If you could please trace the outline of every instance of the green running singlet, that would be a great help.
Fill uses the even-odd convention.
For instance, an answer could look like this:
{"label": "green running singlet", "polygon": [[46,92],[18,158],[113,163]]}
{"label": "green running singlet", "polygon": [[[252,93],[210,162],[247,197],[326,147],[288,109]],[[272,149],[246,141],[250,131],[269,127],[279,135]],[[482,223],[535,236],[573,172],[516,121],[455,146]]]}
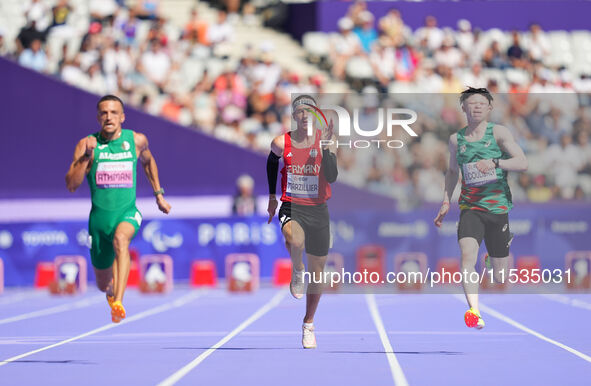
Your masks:
{"label": "green running singlet", "polygon": [[136,176],[137,158],[133,130],[122,130],[119,138],[111,141],[106,141],[97,133],[92,134],[97,140],[97,146],[94,150],[92,165],[87,177],[91,193],[92,207],[89,218],[89,234],[91,238],[91,258],[93,266],[99,269],[105,269],[112,266],[115,256],[113,245],[113,240],[116,228],[122,222],[128,222],[134,226],[136,235],[141,223],[142,217],[136,206]]}
{"label": "green running singlet", "polygon": [[462,175],[459,203],[461,209],[477,210],[497,214],[508,213],[513,206],[511,193],[507,181],[507,172],[499,168],[495,168],[488,173],[480,173],[476,167],[478,161],[486,159],[506,159],[510,156],[501,150],[494,137],[493,131],[494,123],[489,122],[486,128],[485,134],[481,140],[473,142],[466,141],[465,136],[466,126],[457,133],[457,140],[458,146],[456,155],[459,168]]}

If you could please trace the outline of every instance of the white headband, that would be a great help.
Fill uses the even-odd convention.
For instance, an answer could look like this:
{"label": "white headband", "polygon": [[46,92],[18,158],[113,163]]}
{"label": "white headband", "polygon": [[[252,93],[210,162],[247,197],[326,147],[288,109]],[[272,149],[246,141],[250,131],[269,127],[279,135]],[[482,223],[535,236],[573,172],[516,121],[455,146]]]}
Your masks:
{"label": "white headband", "polygon": [[302,98],[293,102],[292,108],[295,110],[298,106],[303,105],[311,105],[316,106],[316,105],[315,101],[311,98]]}

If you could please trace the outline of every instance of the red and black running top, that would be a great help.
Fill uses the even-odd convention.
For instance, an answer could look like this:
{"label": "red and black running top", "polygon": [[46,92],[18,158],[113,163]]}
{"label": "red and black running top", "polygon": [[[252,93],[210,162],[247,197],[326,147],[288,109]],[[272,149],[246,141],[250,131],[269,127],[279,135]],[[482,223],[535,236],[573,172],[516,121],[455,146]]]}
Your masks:
{"label": "red and black running top", "polygon": [[284,139],[284,149],[283,156],[284,166],[281,172],[282,176],[281,183],[282,192],[281,201],[286,202],[290,202],[300,205],[317,205],[325,203],[331,196],[331,188],[324,175],[321,167],[322,159],[322,154],[320,146],[321,132],[317,130],[315,136],[315,141],[311,147],[303,148],[297,148],[292,146],[291,133],[286,133]]}

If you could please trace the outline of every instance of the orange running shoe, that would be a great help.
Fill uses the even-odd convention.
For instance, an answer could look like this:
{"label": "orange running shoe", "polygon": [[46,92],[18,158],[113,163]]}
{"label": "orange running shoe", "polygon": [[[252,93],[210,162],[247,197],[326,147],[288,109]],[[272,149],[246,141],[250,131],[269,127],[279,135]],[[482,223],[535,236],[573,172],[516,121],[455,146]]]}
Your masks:
{"label": "orange running shoe", "polygon": [[485,325],[484,321],[479,313],[472,308],[471,308],[465,313],[464,317],[467,327],[472,328],[482,329]]}
{"label": "orange running shoe", "polygon": [[119,301],[114,301],[111,306],[111,308],[112,322],[117,323],[118,323],[126,317],[126,313],[124,308],[121,302]]}

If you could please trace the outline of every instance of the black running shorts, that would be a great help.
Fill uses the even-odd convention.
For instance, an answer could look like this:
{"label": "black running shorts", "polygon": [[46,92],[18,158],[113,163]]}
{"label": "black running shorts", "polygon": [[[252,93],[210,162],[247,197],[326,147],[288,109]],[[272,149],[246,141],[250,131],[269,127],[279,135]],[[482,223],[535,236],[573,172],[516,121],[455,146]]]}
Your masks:
{"label": "black running shorts", "polygon": [[328,209],[326,203],[318,205],[299,205],[288,202],[283,202],[279,211],[278,217],[281,224],[281,230],[289,221],[295,221],[302,227],[305,237],[305,252],[317,256],[326,256],[330,247],[330,222]]}
{"label": "black running shorts", "polygon": [[475,238],[480,246],[483,239],[484,239],[487,250],[490,257],[507,257],[509,254],[509,247],[513,236],[510,232],[508,217],[508,213],[502,214],[496,214],[475,210],[466,209],[461,211],[458,227],[458,240],[467,237]]}

